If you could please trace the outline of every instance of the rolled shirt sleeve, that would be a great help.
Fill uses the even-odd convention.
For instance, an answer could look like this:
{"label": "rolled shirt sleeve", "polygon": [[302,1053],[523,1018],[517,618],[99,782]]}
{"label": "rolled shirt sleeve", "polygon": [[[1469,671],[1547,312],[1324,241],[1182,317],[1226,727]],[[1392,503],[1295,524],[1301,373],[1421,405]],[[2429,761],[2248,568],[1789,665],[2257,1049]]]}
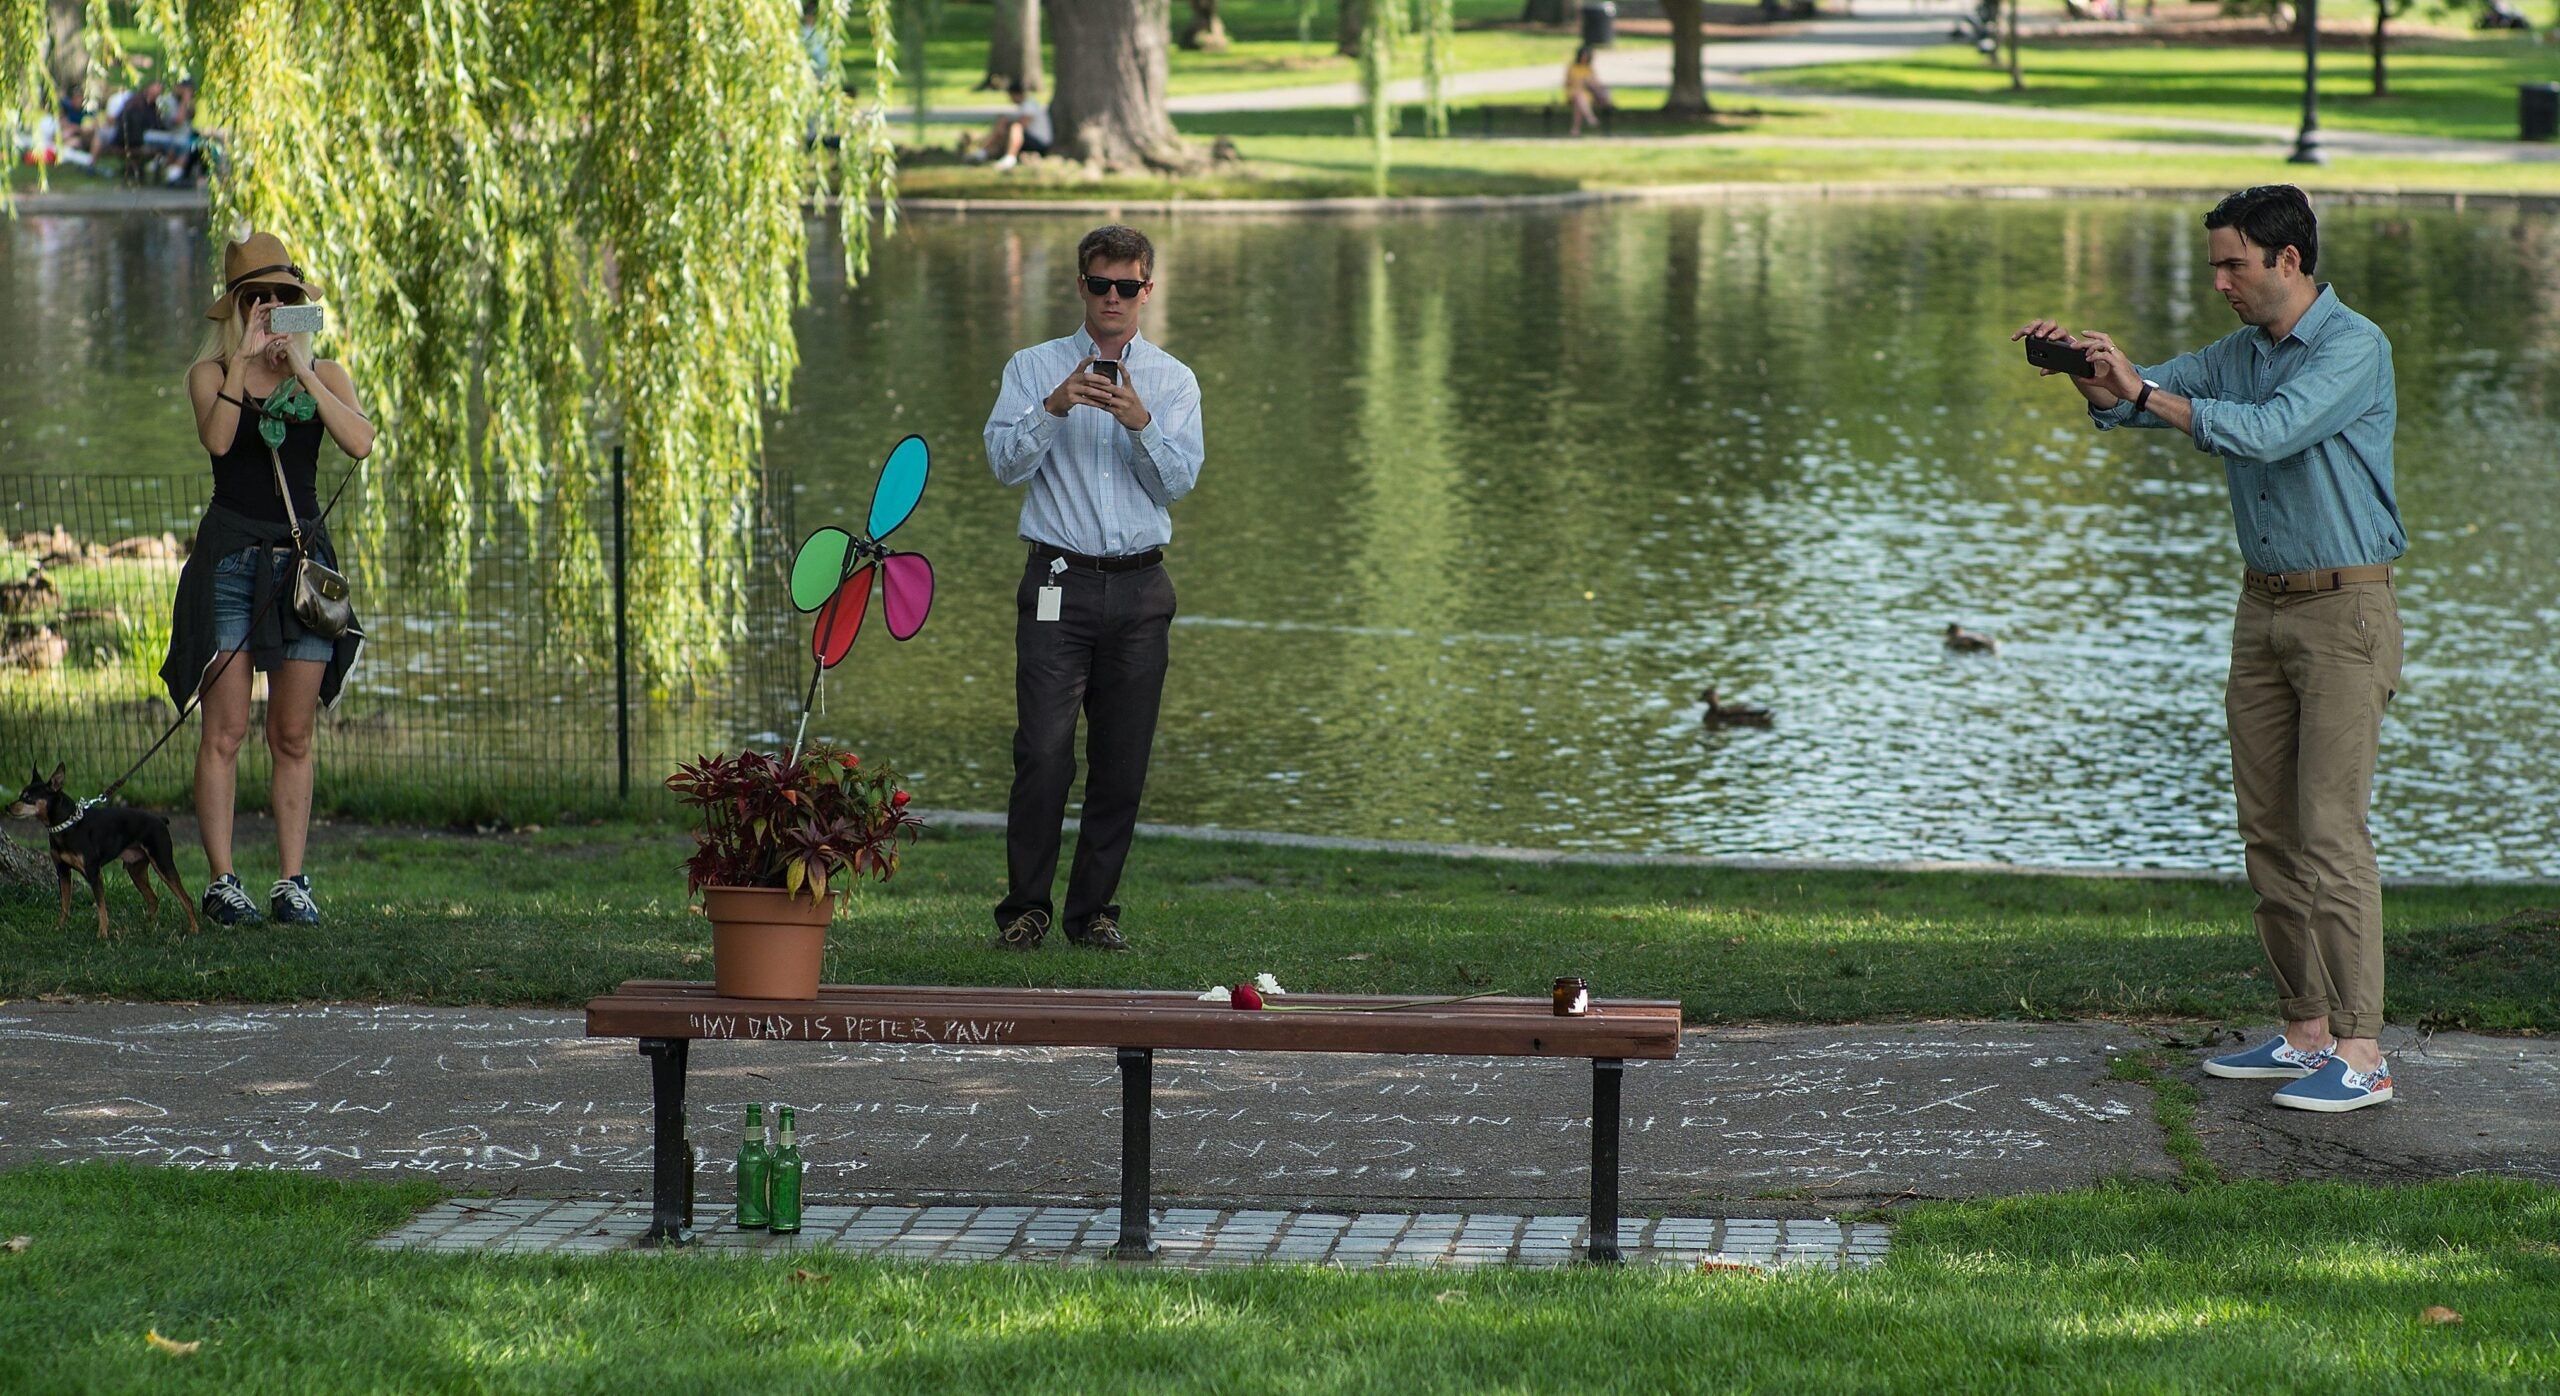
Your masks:
{"label": "rolled shirt sleeve", "polygon": [[2374,334],[2341,333],[2325,336],[2311,346],[2303,363],[2263,402],[2253,403],[2197,396],[2190,434],[2198,449],[2212,454],[2272,462],[2297,459],[2315,443],[2337,435],[2371,407],[2383,356]]}
{"label": "rolled shirt sleeve", "polygon": [[1205,452],[1198,379],[1186,368],[1177,377],[1178,388],[1162,403],[1149,403],[1150,422],[1133,436],[1132,472],[1143,490],[1158,506],[1167,506],[1188,494],[1196,483]]}
{"label": "rolled shirt sleeve", "polygon": [[1044,406],[1048,391],[1056,385],[1041,387],[1035,382],[1036,350],[1025,350],[1014,355],[1004,371],[999,397],[983,432],[989,463],[995,476],[1006,487],[1023,485],[1036,474],[1065,420],[1049,413]]}
{"label": "rolled shirt sleeve", "polygon": [[[2207,396],[2213,379],[2211,368],[2203,355],[2210,350],[2184,353],[2153,367],[2137,367],[2137,376],[2159,385],[2159,390],[2192,400]],[[2167,423],[2150,411],[2135,412],[2131,399],[2122,399],[2113,407],[2105,409],[2091,408],[2090,415],[2098,427],[2105,430],[2120,427],[2165,428]]]}

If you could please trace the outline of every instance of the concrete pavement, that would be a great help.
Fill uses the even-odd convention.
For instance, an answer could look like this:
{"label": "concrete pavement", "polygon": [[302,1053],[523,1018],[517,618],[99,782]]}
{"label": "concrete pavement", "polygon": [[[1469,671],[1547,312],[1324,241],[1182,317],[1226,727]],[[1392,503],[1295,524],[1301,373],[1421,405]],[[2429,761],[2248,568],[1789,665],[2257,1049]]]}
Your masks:
{"label": "concrete pavement", "polygon": [[[420,1176],[529,1196],[629,1200],[647,1192],[648,1076],[630,1040],[586,1040],[578,1012],[367,1005],[220,1006],[17,1002],[0,1006],[0,1166],[109,1157],[191,1169],[279,1168],[349,1177]],[[1625,1212],[1809,1214],[1900,1199],[2031,1193],[2081,1186],[2113,1175],[2173,1175],[2145,1090],[2110,1078],[2110,1059],[2154,1044],[2157,1033],[2115,1024],[1992,1024],[1693,1029],[1679,1061],[1630,1064],[1624,1083]],[[1163,1052],[1156,1068],[1156,1192],[1163,1206],[1574,1213],[1587,1196],[1589,1078],[1578,1062]],[[1118,1082],[1111,1054],[1099,1050],[705,1043],[695,1046],[688,1106],[707,1197],[721,1193],[748,1100],[799,1106],[812,1203],[1106,1204],[1117,1199]],[[2560,1181],[2560,1043],[2398,1031],[2387,1039],[2404,1096],[2390,1105],[2339,1118],[2275,1110],[2257,1084],[2207,1082],[2199,1133],[2232,1175],[2392,1180],[2487,1172]]]}

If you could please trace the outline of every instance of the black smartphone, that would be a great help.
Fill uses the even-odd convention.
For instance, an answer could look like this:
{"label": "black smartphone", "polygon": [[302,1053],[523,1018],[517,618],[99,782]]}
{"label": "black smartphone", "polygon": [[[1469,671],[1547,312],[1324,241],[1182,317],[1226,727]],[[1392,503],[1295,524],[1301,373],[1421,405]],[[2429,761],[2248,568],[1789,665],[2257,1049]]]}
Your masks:
{"label": "black smartphone", "polygon": [[2063,341],[2030,335],[2023,340],[2027,360],[2033,366],[2065,373],[2075,378],[2087,379],[2094,376],[2095,370],[2086,349],[2070,345]]}
{"label": "black smartphone", "polygon": [[1116,384],[1121,367],[1117,360],[1096,360],[1090,366],[1090,371]]}

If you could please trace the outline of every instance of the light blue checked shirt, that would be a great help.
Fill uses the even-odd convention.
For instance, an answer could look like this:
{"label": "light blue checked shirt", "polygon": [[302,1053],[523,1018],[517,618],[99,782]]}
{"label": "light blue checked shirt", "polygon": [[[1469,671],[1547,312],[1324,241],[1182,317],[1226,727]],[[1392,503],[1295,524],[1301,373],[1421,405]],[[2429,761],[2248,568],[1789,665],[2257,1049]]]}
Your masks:
{"label": "light blue checked shirt", "polygon": [[1101,409],[1078,404],[1063,419],[1047,412],[1044,400],[1096,346],[1082,326],[1073,334],[1018,351],[1005,367],[1000,395],[984,431],[992,473],[1007,487],[1029,483],[1018,530],[1029,541],[1092,556],[1123,556],[1163,546],[1172,538],[1168,506],[1195,487],[1204,453],[1198,382],[1188,367],[1138,334],[1121,349],[1122,367],[1152,419],[1134,434]]}
{"label": "light blue checked shirt", "polygon": [[[2405,552],[2408,541],[2395,498],[2393,440],[2396,427],[2396,389],[2390,342],[2375,323],[2345,307],[2325,283],[2314,302],[2280,342],[2253,325],[2139,373],[2194,404],[2190,437],[2199,450],[2223,456],[2232,514],[2246,566],[2270,574],[2391,562]],[[2168,425],[2122,400],[2114,408],[2090,410],[2098,427]]]}

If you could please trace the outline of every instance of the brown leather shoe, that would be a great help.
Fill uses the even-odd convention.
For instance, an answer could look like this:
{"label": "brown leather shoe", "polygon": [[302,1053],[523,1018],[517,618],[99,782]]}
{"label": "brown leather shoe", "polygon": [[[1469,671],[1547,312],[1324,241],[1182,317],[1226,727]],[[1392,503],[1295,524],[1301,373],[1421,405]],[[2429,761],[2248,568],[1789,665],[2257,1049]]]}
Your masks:
{"label": "brown leather shoe", "polygon": [[1092,917],[1081,931],[1070,930],[1066,936],[1072,944],[1084,948],[1108,951],[1128,951],[1130,947],[1119,931],[1115,918],[1106,912]]}
{"label": "brown leather shoe", "polygon": [[1004,925],[996,934],[993,944],[997,949],[1027,952],[1039,949],[1049,925],[1049,919],[1046,913],[1036,910],[1023,913]]}

